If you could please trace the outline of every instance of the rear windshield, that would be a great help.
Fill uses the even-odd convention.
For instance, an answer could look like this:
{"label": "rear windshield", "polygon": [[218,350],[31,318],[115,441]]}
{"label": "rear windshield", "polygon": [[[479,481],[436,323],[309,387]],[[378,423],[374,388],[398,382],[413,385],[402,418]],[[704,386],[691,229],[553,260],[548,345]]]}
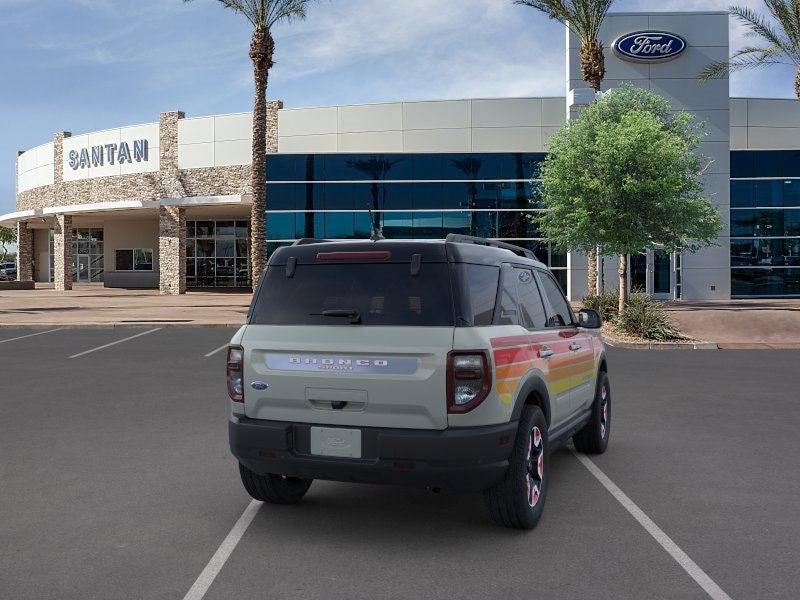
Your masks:
{"label": "rear windshield", "polygon": [[452,326],[455,322],[448,264],[442,263],[423,263],[418,274],[412,277],[409,263],[382,263],[378,264],[345,264],[297,265],[293,277],[286,277],[286,266],[270,266],[255,303],[250,323],[266,325],[319,325]]}

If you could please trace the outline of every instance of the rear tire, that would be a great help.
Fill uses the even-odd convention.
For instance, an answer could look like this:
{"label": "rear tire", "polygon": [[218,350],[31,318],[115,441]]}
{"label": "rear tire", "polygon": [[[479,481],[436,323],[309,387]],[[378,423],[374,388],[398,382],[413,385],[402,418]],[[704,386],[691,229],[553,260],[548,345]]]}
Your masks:
{"label": "rear tire", "polygon": [[307,492],[313,480],[297,478],[271,474],[260,475],[252,471],[240,463],[239,467],[240,475],[243,485],[252,498],[266,503],[287,505],[297,503]]}
{"label": "rear tire", "polygon": [[509,463],[509,467],[503,480],[491,488],[484,491],[484,500],[490,520],[499,525],[511,528],[532,529],[537,525],[543,512],[548,485],[549,459],[548,455],[549,445],[546,419],[538,406],[526,406],[523,410]]}
{"label": "rear tire", "polygon": [[600,371],[598,379],[595,398],[592,404],[590,421],[573,437],[573,442],[576,449],[580,452],[590,454],[601,454],[605,452],[609,441],[611,422],[611,393],[607,373]]}

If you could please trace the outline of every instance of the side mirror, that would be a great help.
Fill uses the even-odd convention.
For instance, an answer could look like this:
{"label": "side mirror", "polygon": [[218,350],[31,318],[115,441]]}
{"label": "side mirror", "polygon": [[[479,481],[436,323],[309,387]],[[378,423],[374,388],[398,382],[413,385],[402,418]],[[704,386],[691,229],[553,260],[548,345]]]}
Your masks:
{"label": "side mirror", "polygon": [[581,309],[578,313],[578,326],[588,329],[600,329],[602,325],[602,319],[600,315],[597,311],[590,309]]}

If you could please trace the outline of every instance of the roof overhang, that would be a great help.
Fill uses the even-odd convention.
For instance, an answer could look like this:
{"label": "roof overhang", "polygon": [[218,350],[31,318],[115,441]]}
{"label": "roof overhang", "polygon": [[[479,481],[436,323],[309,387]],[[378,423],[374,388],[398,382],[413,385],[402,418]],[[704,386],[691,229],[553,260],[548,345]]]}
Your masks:
{"label": "roof overhang", "polygon": [[239,195],[222,195],[218,196],[204,196],[177,198],[166,198],[158,200],[126,200],[95,203],[57,206],[8,213],[0,216],[0,226],[12,226],[21,221],[27,221],[33,219],[45,220],[58,214],[79,215],[86,215],[118,211],[145,210],[158,208],[159,206],[182,207],[216,206],[225,205],[241,205],[250,203],[250,197]]}

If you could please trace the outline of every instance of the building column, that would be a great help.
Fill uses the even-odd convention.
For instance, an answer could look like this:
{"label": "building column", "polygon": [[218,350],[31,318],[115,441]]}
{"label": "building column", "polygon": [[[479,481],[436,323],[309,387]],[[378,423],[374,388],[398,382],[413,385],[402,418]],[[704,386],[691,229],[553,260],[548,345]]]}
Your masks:
{"label": "building column", "polygon": [[161,294],[170,295],[184,294],[186,290],[186,221],[184,208],[172,206],[159,206],[159,287]]}
{"label": "building column", "polygon": [[72,217],[69,215],[56,215],[54,231],[54,282],[56,291],[62,291],[71,290],[73,286],[72,274],[73,266],[73,258],[72,254],[73,246],[73,236]]}
{"label": "building column", "polygon": [[33,242],[33,230],[27,226],[26,222],[17,222],[17,281],[33,281],[33,259],[34,255]]}

